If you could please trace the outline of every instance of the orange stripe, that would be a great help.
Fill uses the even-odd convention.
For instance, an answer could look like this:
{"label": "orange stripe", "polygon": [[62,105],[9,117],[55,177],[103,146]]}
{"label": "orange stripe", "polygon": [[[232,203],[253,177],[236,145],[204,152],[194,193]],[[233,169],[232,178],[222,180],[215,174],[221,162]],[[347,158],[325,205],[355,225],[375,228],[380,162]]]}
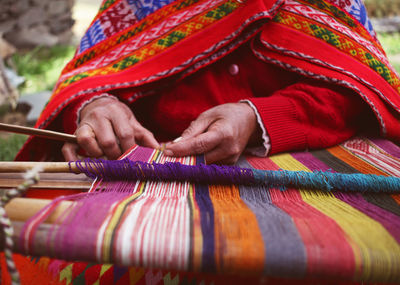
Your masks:
{"label": "orange stripe", "polygon": [[209,186],[210,196],[214,208],[215,240],[215,259],[218,272],[239,272],[244,273],[248,272],[257,273],[261,273],[264,266],[264,246],[262,236],[255,215],[240,198],[239,189],[234,186],[219,186]]}
{"label": "orange stripe", "polygon": [[387,173],[384,172],[375,167],[354,155],[349,152],[342,147],[340,146],[334,146],[336,147],[329,148],[326,150],[336,157],[352,167],[362,173],[381,175],[387,176]]}
{"label": "orange stripe", "polygon": [[400,194],[395,194],[397,195],[391,195],[391,196],[400,206]]}
{"label": "orange stripe", "polygon": [[189,201],[193,216],[192,218],[193,236],[191,237],[193,241],[193,250],[192,248],[193,255],[192,259],[193,265],[193,271],[201,271],[202,259],[203,241],[203,237],[201,227],[200,209],[195,201],[195,190],[192,184],[189,191]]}

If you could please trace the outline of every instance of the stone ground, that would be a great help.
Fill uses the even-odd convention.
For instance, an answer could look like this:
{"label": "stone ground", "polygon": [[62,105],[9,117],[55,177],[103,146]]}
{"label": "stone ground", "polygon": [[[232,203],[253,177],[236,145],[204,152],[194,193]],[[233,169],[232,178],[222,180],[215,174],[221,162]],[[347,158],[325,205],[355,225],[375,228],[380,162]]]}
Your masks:
{"label": "stone ground", "polygon": [[73,18],[75,19],[75,23],[73,29],[73,31],[77,39],[82,37],[86,29],[90,24],[94,17],[102,1],[100,0],[75,0],[75,4],[73,10]]}
{"label": "stone ground", "polygon": [[[101,3],[101,0],[75,0],[75,4],[73,10],[73,16],[75,23],[73,29],[74,36],[73,43],[75,45],[79,43],[79,40],[83,35],[93,19]],[[25,102],[31,105],[32,109],[30,111],[27,116],[27,122],[31,124],[36,121],[41,111],[51,95],[51,91],[44,91],[33,94],[23,94],[19,101],[21,102]]]}

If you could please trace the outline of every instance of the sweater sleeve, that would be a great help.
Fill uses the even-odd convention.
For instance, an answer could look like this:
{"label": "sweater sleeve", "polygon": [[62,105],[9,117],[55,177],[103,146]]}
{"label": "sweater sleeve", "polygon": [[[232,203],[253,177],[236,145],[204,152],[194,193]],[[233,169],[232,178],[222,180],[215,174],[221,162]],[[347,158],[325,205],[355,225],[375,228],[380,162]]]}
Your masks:
{"label": "sweater sleeve", "polygon": [[342,87],[318,81],[309,80],[305,80],[277,91],[270,96],[266,97],[257,97],[248,99],[255,107],[270,140],[271,148],[268,154],[272,154],[281,152],[329,147],[344,141],[357,133],[361,129],[360,119],[368,115],[368,108],[365,102],[359,96],[349,89]]}

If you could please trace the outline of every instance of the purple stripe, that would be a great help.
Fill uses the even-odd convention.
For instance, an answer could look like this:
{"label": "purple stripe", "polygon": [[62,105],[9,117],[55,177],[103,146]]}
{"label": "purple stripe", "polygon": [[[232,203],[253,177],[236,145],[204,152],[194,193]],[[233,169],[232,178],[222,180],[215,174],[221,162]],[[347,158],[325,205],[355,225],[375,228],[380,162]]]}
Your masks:
{"label": "purple stripe", "polygon": [[[111,205],[114,203],[123,201],[126,197],[132,194],[136,182],[102,182],[95,191],[89,194],[82,194],[83,201],[77,201],[83,205],[80,207],[74,207],[74,213],[68,214],[68,221],[61,224],[60,228],[57,232],[53,243],[55,248],[54,249],[58,256],[67,259],[74,259],[91,260],[95,256],[96,250],[96,243],[98,231],[109,213]],[[138,147],[126,157],[128,157],[133,160],[147,161],[153,153],[153,149],[142,147]],[[69,200],[68,196],[66,199]]]}
{"label": "purple stripe", "polygon": [[130,195],[129,193],[111,192],[104,192],[97,195],[99,193],[92,193],[86,196],[84,200],[77,202],[83,205],[77,209],[74,207],[74,213],[69,214],[68,224],[63,222],[59,229],[55,232],[57,233],[54,244],[56,255],[59,258],[70,260],[72,259],[93,260],[96,252],[96,243],[98,230],[104,222],[112,203],[119,201]]}
{"label": "purple stripe", "polygon": [[202,262],[201,271],[214,272],[216,271],[215,254],[215,236],[214,213],[213,205],[209,195],[209,191],[208,186],[199,184],[195,184],[195,200],[200,212],[200,222],[203,240],[202,257]]}
{"label": "purple stripe", "polygon": [[[209,190],[208,185],[196,184],[194,188],[195,194],[195,201],[199,209],[200,215],[200,222],[202,234],[203,241],[202,256],[202,261],[201,270],[209,272],[216,272],[215,251],[215,239],[214,210],[213,205],[211,199],[209,195]],[[196,156],[196,165],[200,164],[205,163],[204,156]]]}
{"label": "purple stripe", "polygon": [[393,156],[397,158],[400,158],[400,147],[388,140],[384,139],[377,138],[375,139],[370,139],[370,141],[374,143],[377,146],[381,148],[388,153]]}
{"label": "purple stripe", "polygon": [[308,168],[313,171],[319,170],[322,171],[328,171],[332,169],[327,165],[321,161],[319,160],[310,153],[308,152],[299,152],[297,153],[291,153],[292,157],[299,161],[301,163]]}

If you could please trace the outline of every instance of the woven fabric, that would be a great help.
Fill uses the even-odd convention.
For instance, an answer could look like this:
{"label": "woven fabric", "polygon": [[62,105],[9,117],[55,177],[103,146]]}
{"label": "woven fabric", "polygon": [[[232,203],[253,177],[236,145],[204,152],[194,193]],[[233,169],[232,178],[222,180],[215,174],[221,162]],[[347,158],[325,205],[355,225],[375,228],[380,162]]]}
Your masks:
{"label": "woven fabric", "polygon": [[[156,275],[161,285],[170,270],[181,272],[180,280],[189,272],[216,273],[229,279],[235,274],[248,275],[253,279],[277,277],[313,280],[317,278],[332,278],[336,280],[379,282],[394,282],[400,280],[400,195],[372,193],[351,193],[310,191],[306,189],[267,189],[263,187],[200,185],[185,183],[145,182],[103,182],[96,185],[89,194],[76,195],[63,199],[75,201],[74,205],[62,219],[62,223],[49,232],[46,251],[48,255],[68,260],[85,260],[104,263],[115,263],[115,267],[97,265],[97,281],[106,270],[117,279],[117,272],[121,266],[124,278],[147,278],[145,274]],[[282,169],[311,171],[318,170],[345,173],[363,173],[400,176],[400,147],[386,140],[378,139],[355,138],[338,146],[323,150],[276,155],[269,158],[243,157],[238,161],[238,166],[274,170]],[[21,241],[25,245],[27,255],[35,252],[35,230],[45,217],[46,210],[26,225]],[[135,160],[164,162],[168,159],[158,151],[136,146],[127,156]],[[81,279],[85,270],[94,266],[62,261],[49,261],[49,269],[52,263],[62,272],[52,271],[59,281],[78,264]],[[180,163],[193,164],[201,162],[201,157],[180,158]],[[164,271],[147,271],[143,269],[128,269],[132,265],[147,268],[159,268]],[[139,270],[142,275],[129,275],[130,270]]]}

